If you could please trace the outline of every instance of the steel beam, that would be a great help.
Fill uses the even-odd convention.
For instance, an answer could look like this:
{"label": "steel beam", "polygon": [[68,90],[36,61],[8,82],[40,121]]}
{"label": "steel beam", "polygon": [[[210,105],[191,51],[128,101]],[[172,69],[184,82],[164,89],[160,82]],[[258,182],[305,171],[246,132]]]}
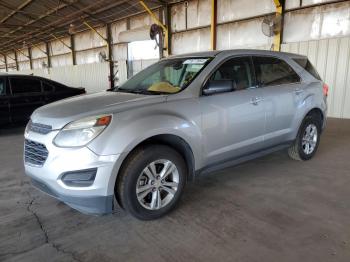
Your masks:
{"label": "steel beam", "polygon": [[[88,18],[87,14],[82,16],[80,14],[86,10],[93,8],[93,7],[104,2],[104,0],[99,0],[75,12],[69,14],[65,16],[60,19],[54,21],[45,26],[40,30],[34,30],[34,32],[24,34],[15,38],[15,40],[6,41],[0,44],[2,48],[12,42],[12,43],[15,42],[15,43],[10,46],[14,45],[22,39],[25,39],[32,36],[35,33],[34,37],[37,36],[44,34],[48,34],[52,32],[52,28],[49,27],[55,26],[60,23],[59,27],[62,27],[66,25],[74,22],[74,21]],[[93,15],[104,11],[128,1],[126,0],[122,0],[124,1],[118,1],[106,6],[94,12]]]}
{"label": "steel beam", "polygon": [[282,17],[282,19],[280,27],[278,30],[278,33],[274,35],[273,42],[273,50],[276,51],[280,51],[281,47],[282,37],[283,21],[283,7],[282,0],[274,0],[274,3],[276,7],[276,16],[279,15]]}
{"label": "steel beam", "polygon": [[113,53],[112,39],[111,24],[107,24],[106,26],[107,34],[107,40],[108,56],[110,79],[109,77],[110,83],[110,88],[113,88],[115,84],[114,79],[114,70]]}
{"label": "steel beam", "polygon": [[2,54],[4,55],[5,65],[6,72],[8,72],[8,66],[7,59],[7,55],[6,54]]}
{"label": "steel beam", "polygon": [[51,68],[52,67],[51,63],[51,59],[49,47],[49,43],[47,41],[45,44],[46,48],[46,52],[48,65],[48,68]]}
{"label": "steel beam", "polygon": [[[26,23],[25,24],[20,26],[16,29],[12,31],[5,34],[4,36],[9,36],[7,35],[12,34],[21,29],[38,21],[48,16],[67,6],[68,5],[62,4],[55,8],[50,10],[44,14],[38,17],[37,19],[29,21],[30,22]],[[32,32],[25,34],[26,35],[31,33]]]}
{"label": "steel beam", "polygon": [[216,50],[216,46],[217,30],[217,0],[211,0],[211,50]]}
{"label": "steel beam", "polygon": [[31,0],[27,0],[25,1],[19,6],[9,14],[7,16],[0,20],[0,24],[4,23],[6,21],[14,15],[19,11],[28,5],[33,1]]}
{"label": "steel beam", "polygon": [[64,41],[57,37],[53,34],[50,35],[53,37],[54,37],[54,39],[58,40],[60,42],[65,46],[71,50],[71,46],[67,45]]}
{"label": "steel beam", "polygon": [[16,70],[19,71],[18,59],[16,50],[14,50],[15,59],[13,60],[15,60]]}
{"label": "steel beam", "polygon": [[43,53],[47,55],[47,50],[45,51],[38,46],[40,44],[33,44],[32,47],[34,47],[41,51]]}
{"label": "steel beam", "polygon": [[15,49],[15,51],[20,53],[24,56],[28,58],[30,57],[27,55],[19,49]]}
{"label": "steel beam", "polygon": [[28,52],[30,67],[30,69],[33,70],[33,66],[32,55],[32,51],[31,47],[28,47]]}
{"label": "steel beam", "polygon": [[172,35],[171,30],[171,6],[169,4],[165,4],[164,8],[165,18],[165,23],[168,30],[168,34],[167,39],[168,47],[167,52],[168,50],[168,55],[171,55],[172,53],[171,43],[172,39],[171,40]]}
{"label": "steel beam", "polygon": [[75,42],[74,35],[71,35],[70,38],[71,51],[72,55],[72,61],[73,65],[76,65],[76,57],[75,46]]}
{"label": "steel beam", "polygon": [[145,1],[140,1],[140,3],[149,14],[155,23],[160,26],[163,30],[165,35],[164,39],[165,39],[163,47],[164,47],[164,51],[165,49],[167,54],[168,54],[168,29],[155,15],[151,10],[144,2]]}
{"label": "steel beam", "polygon": [[93,27],[85,21],[82,23],[88,27],[88,28],[94,32],[101,38],[105,41],[108,46],[109,44],[108,40]]}

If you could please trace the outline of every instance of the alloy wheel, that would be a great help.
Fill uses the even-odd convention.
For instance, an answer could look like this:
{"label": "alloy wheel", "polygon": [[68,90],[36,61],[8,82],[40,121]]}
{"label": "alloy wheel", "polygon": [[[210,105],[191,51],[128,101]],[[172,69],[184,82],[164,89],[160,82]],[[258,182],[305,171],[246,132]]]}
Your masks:
{"label": "alloy wheel", "polygon": [[143,207],[149,210],[157,210],[162,208],[169,204],[174,197],[179,185],[179,173],[176,165],[169,160],[164,159],[160,159],[152,162],[146,166],[139,176],[136,187],[136,193],[138,201]]}
{"label": "alloy wheel", "polygon": [[305,154],[309,155],[312,154],[316,147],[318,138],[318,133],[316,125],[312,124],[309,124],[306,128],[303,135],[302,140],[302,148]]}

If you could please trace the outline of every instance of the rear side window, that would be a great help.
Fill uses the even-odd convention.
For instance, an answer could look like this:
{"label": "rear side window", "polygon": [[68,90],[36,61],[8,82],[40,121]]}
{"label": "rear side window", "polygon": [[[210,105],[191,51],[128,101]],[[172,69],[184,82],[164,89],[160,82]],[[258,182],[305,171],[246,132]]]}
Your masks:
{"label": "rear side window", "polygon": [[53,87],[54,85],[54,91],[57,92],[65,92],[70,90],[70,88],[66,86],[54,81],[50,81],[50,83]]}
{"label": "rear side window", "polygon": [[44,92],[53,92],[54,90],[54,86],[49,83],[45,81],[42,81],[43,88]]}
{"label": "rear side window", "polygon": [[40,93],[41,91],[41,85],[40,81],[36,79],[22,78],[10,78],[12,94],[32,93]]}
{"label": "rear side window", "polygon": [[6,94],[5,85],[5,79],[4,78],[0,78],[0,96],[5,95]]}
{"label": "rear side window", "polygon": [[309,60],[306,58],[294,58],[293,60],[302,67],[315,78],[319,80],[321,80],[321,78],[316,70]]}
{"label": "rear side window", "polygon": [[284,61],[280,59],[272,57],[253,57],[256,73],[257,81],[260,86],[266,86],[286,84],[295,83],[300,82],[300,78],[298,74],[293,70],[291,66]]}

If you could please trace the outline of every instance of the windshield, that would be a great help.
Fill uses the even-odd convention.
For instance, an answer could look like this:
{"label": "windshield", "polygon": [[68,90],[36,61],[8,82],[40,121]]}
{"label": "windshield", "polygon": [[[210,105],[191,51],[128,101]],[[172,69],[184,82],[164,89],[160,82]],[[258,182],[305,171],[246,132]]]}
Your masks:
{"label": "windshield", "polygon": [[151,66],[140,72],[126,82],[114,91],[149,94],[171,94],[179,92],[187,87],[204,67],[208,64],[211,58],[178,58],[174,59],[169,59],[161,61]]}

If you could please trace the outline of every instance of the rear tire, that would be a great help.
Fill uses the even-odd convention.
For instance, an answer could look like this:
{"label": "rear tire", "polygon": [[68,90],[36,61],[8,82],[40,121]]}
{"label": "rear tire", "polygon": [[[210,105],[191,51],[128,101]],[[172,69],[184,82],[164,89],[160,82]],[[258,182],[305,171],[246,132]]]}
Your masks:
{"label": "rear tire", "polygon": [[310,160],[315,154],[318,148],[320,140],[322,121],[321,117],[317,114],[310,114],[305,117],[299,129],[298,134],[295,140],[288,150],[288,153],[291,158],[295,160],[302,161]]}
{"label": "rear tire", "polygon": [[152,145],[150,146],[136,148],[127,159],[120,172],[116,187],[116,195],[121,206],[136,218],[143,220],[150,220],[160,218],[175,208],[179,201],[186,183],[187,172],[186,163],[180,154],[170,147],[162,145]]}

